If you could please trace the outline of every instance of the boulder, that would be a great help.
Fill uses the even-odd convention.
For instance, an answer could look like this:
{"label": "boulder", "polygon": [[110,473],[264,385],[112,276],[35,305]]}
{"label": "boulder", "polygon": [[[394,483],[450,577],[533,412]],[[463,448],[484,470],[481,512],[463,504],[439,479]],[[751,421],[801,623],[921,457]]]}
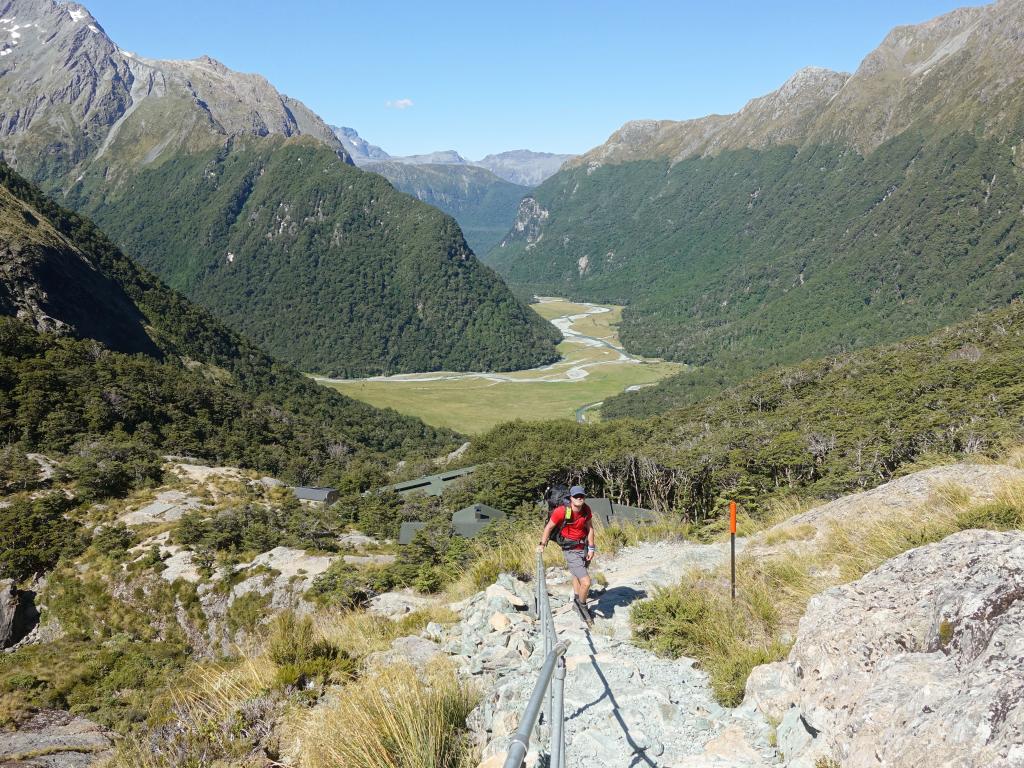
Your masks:
{"label": "boulder", "polygon": [[396,621],[409,613],[436,603],[436,599],[419,595],[410,589],[384,593],[373,598],[368,603],[367,608],[372,612],[379,614]]}
{"label": "boulder", "polygon": [[964,531],[939,542],[904,553],[854,583],[831,589],[812,599],[800,624],[796,641],[784,666],[754,673],[748,684],[748,701],[770,717],[785,712],[778,730],[778,743],[789,767],[812,768],[818,759],[831,759],[847,768],[907,768],[928,765],[1007,767],[1024,765],[1024,532]]}
{"label": "boulder", "polygon": [[0,580],[0,649],[5,648],[9,645],[14,632],[15,617],[19,603],[17,591],[12,580]]}
{"label": "boulder", "polygon": [[0,765],[16,765],[20,768],[85,768],[99,763],[111,755],[114,745],[112,732],[86,718],[62,711],[44,710],[37,713],[16,731],[7,733],[0,732]]}

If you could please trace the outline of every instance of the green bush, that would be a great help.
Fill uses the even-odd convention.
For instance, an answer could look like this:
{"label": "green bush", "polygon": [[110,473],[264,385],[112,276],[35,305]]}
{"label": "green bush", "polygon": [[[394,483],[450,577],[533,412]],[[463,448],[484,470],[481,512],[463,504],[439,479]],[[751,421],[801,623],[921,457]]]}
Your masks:
{"label": "green bush", "polygon": [[131,490],[158,482],[162,478],[161,460],[154,448],[139,441],[110,437],[79,442],[65,466],[67,474],[76,481],[76,488],[82,498],[90,500],[124,496]]}
{"label": "green bush", "polygon": [[98,552],[109,557],[117,557],[122,555],[137,542],[137,536],[123,524],[106,525],[92,537],[92,547]]}
{"label": "green bush", "polygon": [[198,510],[183,515],[174,534],[175,543],[197,550],[205,550],[215,553],[264,552],[277,546],[287,546],[306,549],[337,550],[337,536],[343,524],[331,513],[317,507],[303,505],[293,499],[271,506],[264,504],[248,504],[223,510],[211,518],[208,512]]}
{"label": "green bush", "polygon": [[84,550],[86,543],[81,527],[76,521],[66,516],[72,506],[63,493],[52,493],[36,499],[17,498],[4,507],[0,508],[0,531],[4,532],[0,540],[0,577],[21,581],[35,574],[42,574],[52,569],[62,557],[72,557]]}
{"label": "green bush", "polygon": [[267,655],[277,667],[276,680],[282,686],[304,687],[315,682],[322,684],[330,680],[340,682],[354,677],[358,666],[357,661],[345,650],[339,648],[318,635],[309,616],[297,617],[293,611],[285,611],[277,616],[272,624],[267,644]]}

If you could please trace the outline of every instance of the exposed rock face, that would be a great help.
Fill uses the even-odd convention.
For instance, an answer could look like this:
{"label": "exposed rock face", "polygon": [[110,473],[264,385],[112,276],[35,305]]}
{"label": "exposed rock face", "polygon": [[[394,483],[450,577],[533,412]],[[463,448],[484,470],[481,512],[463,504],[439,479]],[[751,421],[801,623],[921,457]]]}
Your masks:
{"label": "exposed rock face", "polygon": [[[971,504],[990,502],[1007,483],[1024,483],[1024,470],[1008,466],[959,463],[919,471],[891,481],[864,492],[848,495],[813,508],[751,537],[745,544],[747,557],[757,558],[777,553],[780,548],[797,550],[820,545],[834,525],[854,524],[868,520],[907,515],[908,524],[921,524],[928,502],[945,488],[952,487],[963,493]],[[787,537],[786,532],[805,528],[807,535]],[[774,539],[782,539],[782,543],[766,544]]]}
{"label": "exposed rock face", "polygon": [[114,744],[112,732],[85,718],[64,711],[44,710],[36,714],[16,731],[9,733],[0,733],[0,765],[22,768],[85,768],[99,763],[112,754]]}
{"label": "exposed rock face", "polygon": [[[514,150],[488,155],[478,161],[467,160],[454,150],[440,151],[418,155],[402,156],[392,156],[380,147],[369,143],[353,128],[332,126],[333,131],[357,166],[388,161],[398,164],[413,165],[453,165],[478,167],[489,171],[503,180],[522,186],[536,186],[557,172],[564,162],[571,159],[573,155],[523,150]],[[375,168],[370,168],[376,172],[384,172]]]}
{"label": "exposed rock face", "polygon": [[850,75],[816,67],[808,67],[797,72],[777,90],[748,102],[739,112],[729,115],[712,115],[688,121],[650,120],[631,121],[614,133],[606,143],[573,160],[568,164],[592,167],[608,163],[619,163],[656,157],[668,157],[678,161],[696,155],[716,154],[722,150],[746,147],[757,148],[783,144],[800,144],[806,136],[810,125],[834,96],[843,88]]}
{"label": "exposed rock face", "polygon": [[[5,236],[0,246],[0,314],[13,316],[40,331],[55,333],[70,333],[97,339],[113,349],[126,352],[142,352],[159,357],[159,351],[146,332],[144,317],[120,284],[103,274],[98,265],[60,233],[40,213],[18,199],[5,188],[0,188],[0,220]],[[95,312],[97,306],[104,307],[104,312]]]}
{"label": "exposed rock face", "polygon": [[899,556],[854,583],[826,591],[810,601],[788,661],[757,670],[749,679],[746,704],[782,720],[777,737],[788,767],[812,768],[818,758],[830,758],[847,768],[915,768],[926,765],[971,766],[1002,768],[1024,765],[1024,532],[965,531]]}
{"label": "exposed rock face", "polygon": [[754,99],[735,115],[712,115],[688,121],[648,120],[627,122],[602,145],[569,162],[573,165],[596,165],[659,157],[677,161],[696,155],[715,154],[725,149],[760,148],[772,145],[816,143],[848,145],[867,153],[922,119],[938,126],[988,132],[1011,128],[1017,112],[1009,104],[1019,100],[1019,84],[1024,75],[1024,6],[1014,0],[1004,0],[980,7],[961,8],[927,22],[893,29],[878,48],[867,55],[853,75],[810,66],[797,72],[776,91]]}
{"label": "exposed rock face", "polygon": [[0,650],[15,647],[22,642],[29,642],[28,636],[36,629],[40,618],[39,610],[35,604],[35,591],[18,590],[11,579],[0,580]]}
{"label": "exposed rock face", "polygon": [[391,156],[379,146],[373,145],[361,137],[355,129],[348,127],[332,126],[332,129],[356,165],[361,166],[370,162],[390,160]]}
{"label": "exposed rock face", "polygon": [[304,105],[277,92],[263,76],[234,72],[208,56],[189,61],[162,61],[146,59],[119,49],[83,5],[45,0],[10,0],[0,3],[0,71],[4,86],[0,91],[0,132],[5,158],[25,174],[37,178],[67,175],[86,161],[106,154],[121,134],[130,137],[118,158],[149,164],[166,151],[174,151],[198,143],[222,142],[224,135],[311,135],[345,155],[341,143],[329,127]]}
{"label": "exposed rock face", "polygon": [[525,240],[527,249],[533,247],[543,236],[543,227],[549,216],[549,211],[543,208],[534,197],[526,197],[520,203],[516,220],[511,231],[502,242],[500,247],[505,247],[510,241]]}
{"label": "exposed rock face", "polygon": [[0,649],[6,648],[10,644],[18,605],[18,593],[10,579],[0,581]]}

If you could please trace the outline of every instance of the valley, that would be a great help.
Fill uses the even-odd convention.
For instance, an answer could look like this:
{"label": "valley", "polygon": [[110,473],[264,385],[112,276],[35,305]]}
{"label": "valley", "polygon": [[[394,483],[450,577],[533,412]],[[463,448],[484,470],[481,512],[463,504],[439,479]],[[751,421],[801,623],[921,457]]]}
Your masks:
{"label": "valley", "polygon": [[[381,9],[298,2],[270,18],[243,6],[226,29],[211,17],[174,32],[174,12],[105,4],[112,30],[141,19],[125,43],[160,59],[125,51],[85,7],[71,0],[0,0],[0,764],[0,768],[914,768],[1022,768],[1024,754],[1024,0],[958,9],[927,21],[879,5],[887,25],[855,40],[838,3],[817,6],[814,33],[774,6],[687,31],[673,2],[614,15],[554,7],[537,19],[507,8],[407,8],[384,29]],[[727,53],[771,36],[797,53],[757,80],[741,61],[739,99],[730,111],[686,106],[701,82],[728,92],[728,62],[686,60],[696,33]],[[867,56],[809,68],[811,38]],[[275,55],[244,59],[241,47],[274,32]],[[575,528],[587,578],[557,544]],[[626,91],[655,96],[654,115],[708,115],[659,121]],[[266,75],[233,69],[201,51],[266,69]],[[573,497],[573,517],[551,509]],[[454,18],[488,34],[459,33]],[[572,53],[572,73],[551,54]]]}
{"label": "valley", "polygon": [[607,397],[653,384],[684,369],[681,364],[630,355],[623,349],[617,332],[623,309],[619,306],[577,303],[554,297],[540,297],[530,308],[560,330],[566,338],[556,347],[562,359],[552,364],[513,372],[437,372],[404,374],[356,379],[337,379],[315,375],[315,380],[352,398],[380,408],[391,408],[402,414],[417,417],[429,425],[446,427],[467,434],[477,434],[508,420],[574,419],[592,421],[596,415],[596,406]]}

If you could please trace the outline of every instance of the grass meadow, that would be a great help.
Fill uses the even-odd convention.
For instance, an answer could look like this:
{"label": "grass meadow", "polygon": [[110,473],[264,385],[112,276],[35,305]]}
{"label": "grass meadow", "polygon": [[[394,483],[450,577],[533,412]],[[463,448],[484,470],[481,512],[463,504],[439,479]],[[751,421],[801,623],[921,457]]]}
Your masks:
{"label": "grass meadow", "polygon": [[[465,434],[479,434],[502,422],[515,419],[531,420],[574,419],[578,409],[619,393],[631,386],[652,384],[682,369],[679,364],[656,361],[620,362],[618,352],[606,347],[593,347],[564,340],[558,348],[564,359],[548,368],[502,374],[503,382],[474,377],[438,380],[444,373],[409,375],[402,380],[376,381],[363,379],[320,381],[346,395],[381,408],[390,408],[407,415],[416,416],[432,426],[449,427]],[[621,307],[610,307],[608,312],[582,318],[573,324],[573,329],[585,335],[604,340],[615,346],[619,344],[617,327],[621,317]],[[586,312],[587,306],[557,300],[532,305],[533,309],[549,320],[572,313]],[[569,379],[566,372],[580,365],[588,365],[586,378]],[[597,412],[589,410],[586,418],[593,418]]]}

